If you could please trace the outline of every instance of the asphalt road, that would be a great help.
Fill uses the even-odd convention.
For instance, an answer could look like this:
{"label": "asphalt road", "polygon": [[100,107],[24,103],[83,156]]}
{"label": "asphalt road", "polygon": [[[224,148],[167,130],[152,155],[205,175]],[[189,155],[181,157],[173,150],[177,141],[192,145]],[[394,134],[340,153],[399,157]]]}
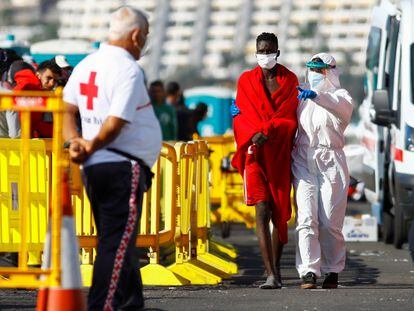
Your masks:
{"label": "asphalt road", "polygon": [[[256,238],[253,232],[245,229],[241,226],[232,226],[231,237],[226,241],[232,243],[238,248],[239,254],[238,262],[240,273],[230,281],[225,281],[222,285],[209,287],[161,288],[145,288],[146,305],[148,310],[310,310],[414,310],[414,266],[411,261],[407,249],[398,250],[381,242],[347,243],[348,255],[346,269],[340,276],[340,288],[333,290],[303,290],[299,289],[300,281],[294,268],[294,232],[290,233],[291,241],[286,248],[282,264],[284,287],[279,290],[261,290],[257,288],[259,283],[264,281],[263,269]],[[21,290],[0,290],[0,310],[32,310],[35,305],[36,292]],[[350,213],[360,210],[361,206],[352,205],[349,209]]]}

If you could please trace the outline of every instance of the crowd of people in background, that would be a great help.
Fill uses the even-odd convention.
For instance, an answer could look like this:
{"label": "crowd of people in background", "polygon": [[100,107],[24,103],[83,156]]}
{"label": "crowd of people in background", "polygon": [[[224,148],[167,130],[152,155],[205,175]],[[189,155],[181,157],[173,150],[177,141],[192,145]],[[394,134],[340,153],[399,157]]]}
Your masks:
{"label": "crowd of people in background", "polygon": [[174,81],[168,83],[165,88],[163,81],[157,80],[151,83],[149,87],[149,94],[153,107],[162,129],[163,140],[170,141],[168,140],[188,141],[201,135],[198,130],[198,123],[202,121],[207,115],[208,108],[206,104],[201,102],[193,109],[188,108],[185,104],[183,94],[179,84]]}
{"label": "crowd of people in background", "polygon": [[[11,49],[0,49],[0,90],[27,91],[52,91],[59,86],[64,87],[74,69],[66,59],[64,55],[58,55],[37,65],[31,58],[23,58]],[[193,109],[188,108],[185,104],[183,92],[178,82],[173,81],[166,84],[160,80],[149,83],[148,90],[153,107],[161,127],[164,141],[188,141],[200,136],[198,125],[207,115],[208,108],[206,104],[201,102]],[[33,138],[52,138],[53,121],[52,113],[32,113],[31,120],[31,133]],[[20,138],[20,124],[18,112],[10,111],[0,111],[0,138]]]}

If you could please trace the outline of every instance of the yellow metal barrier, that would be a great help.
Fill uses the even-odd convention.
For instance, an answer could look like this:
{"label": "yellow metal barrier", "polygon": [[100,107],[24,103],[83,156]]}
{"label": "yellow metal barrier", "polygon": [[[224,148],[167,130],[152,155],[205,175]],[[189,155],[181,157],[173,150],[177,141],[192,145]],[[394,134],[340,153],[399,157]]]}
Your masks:
{"label": "yellow metal barrier", "polygon": [[[148,248],[149,264],[140,269],[144,285],[160,285],[173,286],[193,284],[215,284],[237,272],[237,266],[217,255],[210,253],[210,245],[216,245],[210,242],[210,189],[208,180],[209,176],[209,149],[207,143],[203,141],[180,143],[173,146],[164,142],[160,157],[152,169],[155,175],[151,189],[144,196],[137,246]],[[10,224],[13,214],[13,187],[6,184],[13,182],[15,168],[9,166],[23,167],[17,160],[24,157],[13,155],[19,151],[20,141],[7,140],[0,144],[0,159],[6,157],[9,161],[1,161],[0,169],[1,177],[8,183],[0,183],[0,189],[6,187],[8,192],[1,197],[0,206],[2,213],[6,213],[8,221],[0,221],[0,251],[19,251],[20,264],[17,275],[21,274],[22,260],[24,250],[33,252],[33,262],[40,262],[40,253],[45,237],[47,225],[48,204],[56,201],[56,169],[61,170],[56,161],[56,144],[50,140],[31,140],[29,148],[31,170],[29,179],[30,195],[26,202],[30,203],[30,218],[26,221],[29,231],[25,248],[19,249],[17,244],[24,241],[13,236],[22,231],[14,224]],[[76,218],[76,231],[79,239],[81,260],[81,268],[84,285],[90,285],[97,241],[96,233],[91,208],[82,183],[79,167],[70,163],[70,185],[72,197],[72,204]],[[38,275],[57,275],[55,265],[49,270],[34,270],[36,275],[29,280],[26,276],[22,278],[8,274],[9,287],[37,287],[52,283],[52,278],[37,278]],[[175,248],[175,264],[167,267],[162,264],[160,257],[161,249],[171,247]],[[60,151],[57,155],[62,163],[69,163],[67,154]],[[9,269],[0,269],[0,274],[8,273]],[[20,214],[15,218],[24,221],[24,215]],[[24,175],[20,174],[18,182],[21,183]],[[52,240],[56,239],[56,231],[52,235]],[[55,249],[52,249],[55,257],[57,256]],[[7,162],[7,170],[3,169]],[[31,269],[26,266],[24,271]],[[224,245],[222,249],[229,250]]]}
{"label": "yellow metal barrier", "polygon": [[196,153],[197,163],[196,194],[197,218],[197,237],[198,241],[197,246],[197,258],[202,262],[211,266],[224,273],[220,277],[227,278],[234,274],[236,274],[238,270],[236,264],[211,253],[210,248],[209,234],[210,226],[210,199],[208,179],[209,171],[209,160],[210,152],[206,141],[197,141],[197,155]]}
{"label": "yellow metal barrier", "polygon": [[[0,226],[0,252],[18,252],[19,246],[21,242],[20,225],[20,215],[19,198],[23,196],[21,184],[21,169],[22,161],[20,149],[21,143],[19,139],[0,139],[0,213],[1,217]],[[28,265],[40,265],[41,261],[40,254],[43,249],[43,244],[45,240],[48,212],[47,207],[48,205],[47,192],[48,187],[47,180],[45,145],[43,141],[37,140],[30,140],[30,151],[29,164],[30,174],[23,174],[29,178],[29,190],[28,223],[29,230],[27,240],[29,255]]]}
{"label": "yellow metal barrier", "polygon": [[169,245],[173,243],[175,237],[178,206],[178,179],[177,172],[178,168],[177,157],[174,147],[164,142],[160,157],[152,169],[155,175],[151,189],[144,198],[143,209],[140,230],[138,238],[138,246],[149,248],[149,264],[141,268],[142,277],[144,285],[165,285],[169,286],[190,284],[188,280],[176,274],[160,264],[160,247]]}
{"label": "yellow metal barrier", "polygon": [[236,170],[232,169],[230,163],[231,157],[235,150],[234,136],[220,136],[216,137],[205,138],[211,150],[210,162],[212,167],[211,172],[211,178],[212,186],[211,197],[212,203],[218,207],[212,215],[212,221],[222,223],[223,237],[227,237],[229,228],[228,226],[230,222],[238,222],[245,223],[248,228],[253,228],[255,225],[255,212],[254,207],[244,205],[243,200],[243,180]]}
{"label": "yellow metal barrier", "polygon": [[[11,251],[18,251],[18,267],[0,267],[0,287],[11,287],[36,288],[41,287],[60,286],[60,262],[61,188],[62,171],[68,163],[62,159],[62,120],[64,108],[62,99],[61,88],[54,93],[50,92],[30,92],[0,93],[0,110],[12,110],[19,111],[21,116],[21,138],[15,146],[10,140],[10,145],[4,147],[1,157],[0,172],[2,179],[1,194],[1,229],[2,241],[7,240],[2,246]],[[39,142],[30,142],[30,115],[32,111],[47,112],[52,112],[54,120],[53,132],[54,136],[53,149],[51,204],[56,207],[51,212],[51,241],[52,245],[51,264],[50,269],[42,269],[29,267],[29,252],[33,250],[39,252],[39,243],[43,242],[46,232],[46,223],[45,202],[47,202],[47,192],[45,188],[47,181],[45,174],[46,158],[43,145]],[[19,246],[15,247],[16,241],[20,241]],[[8,178],[5,182],[2,178]]]}
{"label": "yellow metal barrier", "polygon": [[[189,281],[175,274],[160,264],[160,247],[173,244],[176,230],[177,198],[178,185],[177,174],[177,157],[174,147],[164,142],[158,161],[155,164],[152,169],[154,177],[151,189],[144,195],[141,219],[139,231],[137,239],[137,246],[148,248],[149,264],[140,269],[144,285],[157,285],[176,286],[189,284]],[[82,262],[81,269],[84,285],[91,286],[93,264],[95,253],[94,249],[97,245],[96,229],[94,224],[92,212],[89,201],[82,185],[79,168],[77,165],[71,164],[71,181],[72,203],[74,207],[76,218],[76,227],[82,254]]]}
{"label": "yellow metal barrier", "polygon": [[197,252],[198,237],[197,210],[197,180],[200,172],[197,171],[197,143],[191,142],[189,143],[180,143],[176,144],[176,149],[178,154],[179,162],[180,190],[179,194],[180,200],[180,210],[176,242],[176,260],[174,264],[169,267],[170,270],[188,280],[194,285],[211,284],[211,285],[220,283],[222,279],[213,268],[205,264],[198,259]]}
{"label": "yellow metal barrier", "polygon": [[[213,204],[217,207],[212,214],[213,222],[221,223],[222,237],[227,238],[230,234],[230,222],[240,222],[245,224],[247,228],[255,228],[255,210],[254,206],[247,206],[244,204],[243,191],[243,181],[239,173],[231,167],[230,162],[232,156],[236,149],[233,136],[218,136],[216,137],[205,138],[211,150],[210,162],[212,167],[211,174],[211,181],[212,185],[211,198]],[[226,253],[231,257],[235,258],[235,253],[230,249],[224,245],[215,243],[214,247],[216,247],[221,251]],[[293,188],[291,193],[292,209],[292,215],[288,225],[293,226],[295,222],[295,210]]]}

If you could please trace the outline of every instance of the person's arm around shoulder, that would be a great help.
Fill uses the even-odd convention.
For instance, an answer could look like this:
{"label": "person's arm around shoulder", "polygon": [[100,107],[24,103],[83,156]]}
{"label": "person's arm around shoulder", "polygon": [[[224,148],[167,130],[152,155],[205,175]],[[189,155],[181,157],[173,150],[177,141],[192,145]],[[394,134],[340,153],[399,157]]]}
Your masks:
{"label": "person's arm around shoulder", "polygon": [[344,89],[340,89],[334,92],[317,92],[317,96],[312,100],[317,104],[330,112],[334,115],[342,122],[349,123],[352,115],[353,107],[353,100],[349,93]]}

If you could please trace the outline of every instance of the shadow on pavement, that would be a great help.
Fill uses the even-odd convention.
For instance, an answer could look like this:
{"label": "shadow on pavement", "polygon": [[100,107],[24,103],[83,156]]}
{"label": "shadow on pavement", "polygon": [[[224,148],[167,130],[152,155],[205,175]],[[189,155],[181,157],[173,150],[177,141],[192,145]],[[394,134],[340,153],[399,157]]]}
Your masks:
{"label": "shadow on pavement", "polygon": [[[263,264],[257,241],[252,230],[246,230],[245,228],[235,225],[232,230],[233,234],[227,241],[231,243],[237,248],[239,256],[237,262],[239,269],[239,274],[232,279],[231,284],[238,286],[257,287],[258,284],[265,280],[265,276]],[[368,266],[364,260],[356,254],[348,254],[347,255],[346,269],[340,275],[340,285],[348,287],[356,287],[376,284],[380,273],[379,269]],[[282,259],[282,275],[284,286],[290,287],[293,286],[299,286],[301,282],[298,277],[295,267],[295,236],[292,229],[289,233],[290,237],[289,242],[285,247],[284,253]]]}
{"label": "shadow on pavement", "polygon": [[379,269],[370,267],[365,264],[363,259],[359,258],[356,256],[347,253],[347,260],[345,269],[340,275],[340,284],[343,286],[347,286],[352,287],[362,285],[372,285],[377,284],[377,279],[380,273]]}

